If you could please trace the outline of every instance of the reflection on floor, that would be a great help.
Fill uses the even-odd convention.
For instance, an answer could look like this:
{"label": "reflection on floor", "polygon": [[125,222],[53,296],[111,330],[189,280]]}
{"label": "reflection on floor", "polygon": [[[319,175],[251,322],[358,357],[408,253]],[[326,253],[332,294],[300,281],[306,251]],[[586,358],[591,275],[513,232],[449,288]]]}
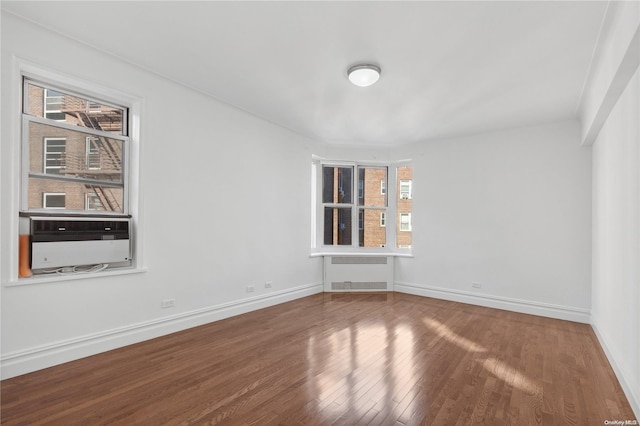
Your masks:
{"label": "reflection on floor", "polygon": [[601,425],[606,420],[633,420],[633,413],[589,325],[533,316],[398,293],[325,293],[305,298],[145,342],[2,382],[2,425],[35,423],[72,424],[274,424],[428,424],[439,425],[462,424],[550,424]]}

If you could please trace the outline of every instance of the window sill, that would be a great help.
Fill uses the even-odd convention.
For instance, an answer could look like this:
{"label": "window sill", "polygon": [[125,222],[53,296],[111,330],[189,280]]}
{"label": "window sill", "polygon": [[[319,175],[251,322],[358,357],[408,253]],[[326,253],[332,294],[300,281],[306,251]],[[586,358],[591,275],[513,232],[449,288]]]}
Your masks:
{"label": "window sill", "polygon": [[405,253],[399,252],[377,251],[344,251],[313,251],[310,253],[310,257],[339,256],[378,256],[395,257],[399,257],[414,258],[413,254],[409,252]]}
{"label": "window sill", "polygon": [[55,274],[39,275],[26,278],[20,278],[12,280],[4,284],[5,287],[17,287],[27,285],[39,284],[77,280],[84,279],[90,279],[113,276],[127,275],[147,272],[147,268],[113,268],[115,269],[91,273],[63,274]]}

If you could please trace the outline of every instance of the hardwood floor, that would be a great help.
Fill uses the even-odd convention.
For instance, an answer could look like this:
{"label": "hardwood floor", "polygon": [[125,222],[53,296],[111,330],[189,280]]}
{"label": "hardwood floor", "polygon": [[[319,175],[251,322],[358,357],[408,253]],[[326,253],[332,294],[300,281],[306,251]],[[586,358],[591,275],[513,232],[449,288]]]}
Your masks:
{"label": "hardwood floor", "polygon": [[3,425],[91,425],[114,424],[126,425],[243,424],[258,425],[401,424],[452,425],[456,424],[515,425],[603,425],[605,420],[634,420],[632,411],[589,325],[520,314],[398,293],[322,294],[305,298],[7,380],[1,383],[1,413]]}

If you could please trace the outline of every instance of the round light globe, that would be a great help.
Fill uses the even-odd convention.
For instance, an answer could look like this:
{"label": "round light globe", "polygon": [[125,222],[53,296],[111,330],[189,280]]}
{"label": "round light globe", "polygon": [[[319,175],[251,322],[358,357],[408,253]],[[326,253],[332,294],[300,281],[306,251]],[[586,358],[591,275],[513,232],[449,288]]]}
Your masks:
{"label": "round light globe", "polygon": [[371,85],[378,81],[381,72],[380,68],[374,65],[358,65],[351,67],[348,71],[348,76],[350,81],[354,84],[361,87],[366,87]]}

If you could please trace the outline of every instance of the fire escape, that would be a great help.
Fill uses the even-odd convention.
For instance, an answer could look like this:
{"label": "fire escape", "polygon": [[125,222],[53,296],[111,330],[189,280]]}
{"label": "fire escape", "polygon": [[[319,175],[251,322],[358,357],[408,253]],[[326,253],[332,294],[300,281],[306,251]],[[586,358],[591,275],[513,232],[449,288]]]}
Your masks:
{"label": "fire escape", "polygon": [[[62,167],[66,174],[98,181],[122,182],[122,150],[119,141],[102,136],[91,136],[86,153],[66,153],[61,157]],[[107,109],[96,113],[91,111],[88,105],[83,103],[82,107],[66,109],[66,114],[74,117],[84,127],[108,132],[121,130],[122,122],[121,112]],[[105,185],[85,183],[85,188],[98,198],[103,209],[109,211],[122,211],[121,198],[117,196],[112,188]]]}

